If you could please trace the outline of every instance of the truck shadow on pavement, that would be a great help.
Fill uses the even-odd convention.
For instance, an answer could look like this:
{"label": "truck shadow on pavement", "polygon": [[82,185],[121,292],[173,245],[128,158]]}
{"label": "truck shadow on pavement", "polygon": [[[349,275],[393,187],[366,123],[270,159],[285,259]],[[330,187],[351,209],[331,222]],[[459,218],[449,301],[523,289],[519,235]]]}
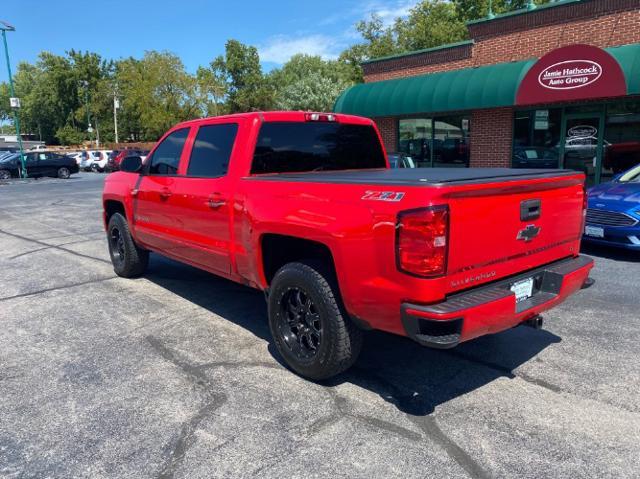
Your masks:
{"label": "truck shadow on pavement", "polygon": [[[406,414],[420,416],[431,414],[438,405],[459,397],[501,378],[518,378],[556,392],[560,388],[517,369],[530,360],[543,362],[537,355],[550,345],[562,341],[559,337],[547,331],[520,326],[505,332],[476,339],[450,350],[436,350],[422,347],[408,339],[381,332],[366,332],[362,355],[351,369],[337,377],[319,384],[331,388],[344,383],[350,383],[374,392]],[[271,340],[267,319],[267,307],[262,293],[208,273],[154,254],[145,278],[195,304],[240,326],[269,343],[269,351],[276,361],[285,367]]]}
{"label": "truck shadow on pavement", "polygon": [[640,251],[633,251],[620,248],[609,247],[605,246],[585,243],[583,243],[581,247],[581,253],[591,256],[619,261],[632,262],[640,262]]}

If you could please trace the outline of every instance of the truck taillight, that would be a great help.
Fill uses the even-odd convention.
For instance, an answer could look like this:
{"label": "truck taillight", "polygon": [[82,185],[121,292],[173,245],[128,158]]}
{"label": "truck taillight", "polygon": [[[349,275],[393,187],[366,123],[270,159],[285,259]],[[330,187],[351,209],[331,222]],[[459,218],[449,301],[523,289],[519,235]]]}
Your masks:
{"label": "truck taillight", "polygon": [[449,210],[447,205],[435,206],[402,212],[398,216],[396,228],[396,251],[397,265],[400,270],[409,274],[425,278],[437,277],[446,274],[449,226]]}
{"label": "truck taillight", "polygon": [[586,186],[583,184],[582,190],[583,192],[582,213],[582,217],[581,228],[580,234],[583,234],[585,229],[588,204],[588,195]]}
{"label": "truck taillight", "polygon": [[336,116],[332,114],[316,113],[306,113],[305,116],[305,120],[308,121],[316,121],[329,122],[333,122],[337,121],[337,120]]}

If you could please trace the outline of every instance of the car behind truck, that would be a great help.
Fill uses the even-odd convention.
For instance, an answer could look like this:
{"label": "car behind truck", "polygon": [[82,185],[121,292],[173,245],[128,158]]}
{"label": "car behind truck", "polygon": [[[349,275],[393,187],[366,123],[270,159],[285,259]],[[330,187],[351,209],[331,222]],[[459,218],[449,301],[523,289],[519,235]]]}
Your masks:
{"label": "car behind truck", "polygon": [[279,353],[296,373],[314,380],[331,377],[348,368],[356,359],[362,345],[362,330],[375,329],[406,336],[427,347],[448,348],[481,335],[495,333],[526,322],[539,324],[538,316],[584,286],[594,261],[579,254],[585,207],[584,174],[565,170],[455,169],[390,169],[375,124],[369,119],[346,115],[297,112],[258,112],[187,121],[174,127],[163,136],[143,163],[137,156],[123,159],[121,171],[107,176],[103,193],[104,217],[111,259],[118,276],[133,277],[145,273],[150,250],[266,292],[270,330]]}

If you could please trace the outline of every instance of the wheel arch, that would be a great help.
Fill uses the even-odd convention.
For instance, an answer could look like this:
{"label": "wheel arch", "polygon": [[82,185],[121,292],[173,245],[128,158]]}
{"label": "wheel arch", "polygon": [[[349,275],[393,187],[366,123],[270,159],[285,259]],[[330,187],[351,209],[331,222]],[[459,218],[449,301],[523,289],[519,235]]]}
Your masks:
{"label": "wheel arch", "polygon": [[260,241],[261,264],[263,276],[267,286],[270,284],[276,272],[283,266],[288,263],[309,260],[321,263],[333,277],[337,281],[335,262],[334,256],[329,246],[322,242],[301,237],[272,233],[266,233],[261,236]]}

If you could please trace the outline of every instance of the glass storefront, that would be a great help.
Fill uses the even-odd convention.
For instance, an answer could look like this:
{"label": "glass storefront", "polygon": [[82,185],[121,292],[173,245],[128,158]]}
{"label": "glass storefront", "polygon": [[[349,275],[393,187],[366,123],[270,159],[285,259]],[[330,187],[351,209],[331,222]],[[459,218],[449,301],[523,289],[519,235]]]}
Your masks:
{"label": "glass storefront", "polygon": [[566,168],[584,172],[587,177],[587,184],[591,185],[612,180],[613,176],[626,170],[640,163],[640,101],[619,101],[611,104],[592,104],[531,110],[515,111],[514,124],[512,167],[517,168]]}
{"label": "glass storefront", "polygon": [[458,115],[430,118],[411,118],[399,120],[399,151],[405,153],[413,158],[418,167],[469,167],[469,144],[470,122],[469,116]]}

